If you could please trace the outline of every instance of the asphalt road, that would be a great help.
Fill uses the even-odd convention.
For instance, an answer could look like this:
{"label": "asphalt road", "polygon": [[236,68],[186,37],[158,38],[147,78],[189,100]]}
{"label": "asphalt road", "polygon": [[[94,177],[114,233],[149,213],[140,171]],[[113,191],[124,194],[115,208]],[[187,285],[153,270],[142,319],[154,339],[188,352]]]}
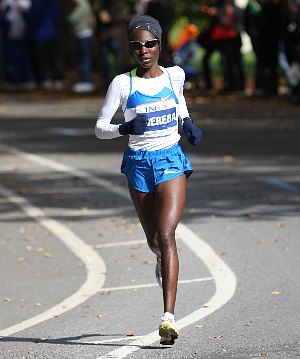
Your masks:
{"label": "asphalt road", "polygon": [[[146,246],[143,233],[129,199],[124,176],[118,170],[127,139],[97,140],[94,135],[94,126],[102,98],[93,97],[47,96],[39,94],[2,95],[0,99],[0,259],[0,359],[20,359],[183,358],[213,359],[226,358],[256,358],[293,359],[300,358],[300,260],[299,222],[300,199],[300,107],[292,106],[283,98],[271,99],[252,99],[240,97],[187,97],[193,120],[203,128],[204,137],[200,146],[192,149],[182,137],[181,144],[193,165],[194,173],[188,181],[188,195],[186,209],[177,233],[177,239],[180,256],[180,272],[176,316],[181,335],[173,347],[161,347],[157,331],[162,311],[161,291],[154,278],[155,259]],[[117,122],[123,117],[118,113]]]}

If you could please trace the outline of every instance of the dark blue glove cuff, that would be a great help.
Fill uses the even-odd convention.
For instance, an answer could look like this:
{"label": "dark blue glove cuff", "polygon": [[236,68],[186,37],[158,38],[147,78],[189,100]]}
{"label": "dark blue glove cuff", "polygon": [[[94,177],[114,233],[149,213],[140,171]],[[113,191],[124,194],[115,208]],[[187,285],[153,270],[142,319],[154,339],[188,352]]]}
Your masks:
{"label": "dark blue glove cuff", "polygon": [[145,131],[147,126],[148,120],[146,116],[142,114],[139,114],[132,120],[124,123],[119,126],[119,132],[121,135],[125,135],[129,134],[134,135],[140,135],[144,134]]}
{"label": "dark blue glove cuff", "polygon": [[190,118],[187,118],[183,119],[183,126],[182,124],[183,130],[188,140],[191,145],[196,146],[200,141],[202,137],[202,132],[193,122]]}
{"label": "dark blue glove cuff", "polygon": [[130,133],[130,126],[129,122],[124,122],[126,123],[122,123],[119,127],[119,133],[122,135],[126,135]]}

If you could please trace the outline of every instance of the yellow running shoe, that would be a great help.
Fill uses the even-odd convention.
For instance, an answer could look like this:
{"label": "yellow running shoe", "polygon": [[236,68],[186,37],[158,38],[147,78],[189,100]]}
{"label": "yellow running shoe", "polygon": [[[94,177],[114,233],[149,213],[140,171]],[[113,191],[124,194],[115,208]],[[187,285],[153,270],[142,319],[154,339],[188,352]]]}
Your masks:
{"label": "yellow running shoe", "polygon": [[160,344],[165,345],[173,345],[175,340],[178,338],[179,334],[175,326],[175,321],[173,316],[171,315],[167,315],[170,313],[165,313],[163,317],[161,319],[162,321],[159,327],[159,334],[161,338],[160,343]]}

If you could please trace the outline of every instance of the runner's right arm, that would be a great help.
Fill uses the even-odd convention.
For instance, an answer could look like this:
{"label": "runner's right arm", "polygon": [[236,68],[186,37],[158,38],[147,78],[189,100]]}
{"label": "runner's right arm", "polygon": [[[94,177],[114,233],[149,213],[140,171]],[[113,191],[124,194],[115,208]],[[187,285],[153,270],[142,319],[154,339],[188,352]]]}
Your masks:
{"label": "runner's right arm", "polygon": [[111,139],[116,138],[122,136],[119,132],[119,124],[112,124],[111,122],[113,117],[120,106],[122,101],[123,96],[122,91],[122,87],[120,84],[118,76],[116,76],[110,85],[108,90],[102,107],[100,110],[98,118],[96,123],[95,130],[95,134],[97,138],[104,139]]}

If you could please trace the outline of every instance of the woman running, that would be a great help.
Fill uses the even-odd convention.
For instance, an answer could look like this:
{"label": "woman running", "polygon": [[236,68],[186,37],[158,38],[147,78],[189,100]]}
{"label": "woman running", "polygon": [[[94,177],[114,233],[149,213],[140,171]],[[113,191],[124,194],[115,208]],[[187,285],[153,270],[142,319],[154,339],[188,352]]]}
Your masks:
{"label": "woman running", "polygon": [[[164,310],[159,329],[160,343],[164,345],[172,345],[179,334],[175,325],[174,313],[177,289],[179,265],[175,236],[175,231],[183,213],[186,197],[186,179],[192,174],[192,166],[184,154],[178,142],[180,138],[178,124],[182,125],[185,135],[193,147],[199,143],[202,135],[201,130],[197,128],[190,118],[183,92],[185,76],[184,72],[180,67],[176,66],[165,68],[158,64],[160,51],[162,30],[158,21],[152,17],[145,15],[139,15],[132,19],[128,27],[128,34],[131,50],[137,65],[132,71],[115,76],[108,90],[96,124],[95,132],[97,137],[101,139],[110,139],[129,134],[128,148],[125,150],[121,167],[121,172],[127,176],[130,195],[145,234],[149,248],[156,256],[157,261],[155,271],[157,280],[163,291]],[[118,125],[110,123],[120,105],[124,113],[125,122]]]}

